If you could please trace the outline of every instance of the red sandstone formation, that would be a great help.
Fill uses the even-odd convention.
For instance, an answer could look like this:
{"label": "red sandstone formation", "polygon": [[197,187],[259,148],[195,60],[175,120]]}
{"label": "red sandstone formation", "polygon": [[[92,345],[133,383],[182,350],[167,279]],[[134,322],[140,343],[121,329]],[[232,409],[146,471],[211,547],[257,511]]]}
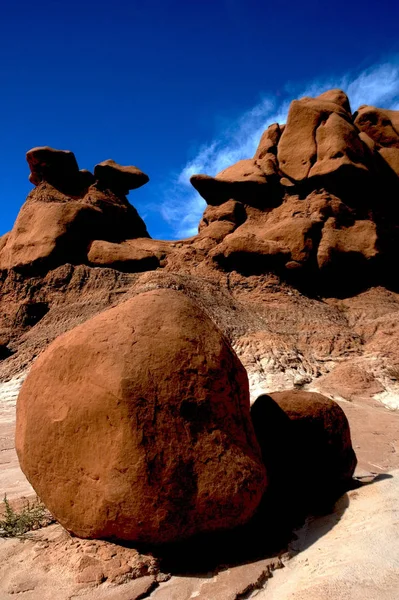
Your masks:
{"label": "red sandstone formation", "polygon": [[107,161],[96,166],[97,179],[87,171],[79,171],[74,153],[43,147],[30,150],[26,155],[31,171],[30,179],[36,186],[21,209],[12,231],[1,239],[0,270],[14,269],[44,272],[59,265],[68,263],[77,264],[87,262],[87,251],[90,243],[95,239],[119,243],[127,238],[140,238],[149,237],[145,224],[123,195],[129,190],[144,184],[149,178],[135,167],[121,167],[112,161]]}
{"label": "red sandstone formation", "polygon": [[[362,107],[353,116],[345,93],[334,89],[315,98],[304,98],[292,103],[286,125],[272,124],[262,136],[254,157],[240,161],[215,176],[194,175],[191,181],[207,203],[196,237],[170,243],[151,239],[141,218],[124,196],[149,180],[137,167],[123,167],[109,160],[97,165],[93,174],[79,169],[73,153],[43,148],[32,149],[27,156],[34,186],[11,231],[0,239],[0,378],[21,373],[59,335],[66,332],[36,362],[20,396],[18,442],[22,466],[44,500],[68,529],[82,535],[165,542],[201,531],[230,527],[243,522],[254,512],[266,483],[248,421],[247,383],[243,367],[228,344],[232,344],[250,377],[252,392],[307,387],[374,403],[371,395],[395,389],[398,369],[399,295],[394,265],[398,257],[399,223],[398,112]],[[346,484],[353,473],[354,457],[346,421],[332,401],[292,393],[283,397],[273,394],[283,428],[290,424],[278,443],[287,448],[296,440],[291,467],[303,471],[308,503],[325,487]],[[271,445],[264,457],[270,482],[283,468]],[[266,426],[278,432],[277,412]],[[356,372],[365,386],[341,374]],[[388,461],[386,447],[380,453]]]}
{"label": "red sandstone formation", "polygon": [[125,197],[128,191],[146,183],[149,178],[136,167],[123,167],[110,160],[97,164],[93,175],[79,169],[73,153],[43,148],[32,149],[27,155],[33,181],[38,187],[30,194],[10,234],[0,240],[0,269],[24,269],[43,273],[64,263],[97,265],[133,272],[162,268],[175,272],[183,262],[187,270],[239,272],[245,275],[274,272],[297,286],[326,294],[350,293],[374,284],[395,285],[391,264],[396,260],[399,237],[399,218],[397,204],[392,200],[399,192],[399,157],[398,112],[362,106],[352,117],[347,96],[341,90],[332,90],[314,98],[303,98],[292,103],[286,126],[272,125],[264,132],[254,157],[242,160],[213,177],[206,175],[194,175],[190,180],[209,205],[200,224],[198,236],[180,243],[149,241],[145,225]]}

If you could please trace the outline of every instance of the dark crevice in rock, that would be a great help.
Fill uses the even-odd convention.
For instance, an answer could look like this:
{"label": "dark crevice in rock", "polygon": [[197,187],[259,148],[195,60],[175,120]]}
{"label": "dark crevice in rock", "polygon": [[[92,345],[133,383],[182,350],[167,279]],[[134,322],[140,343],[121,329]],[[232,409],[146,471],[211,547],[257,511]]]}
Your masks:
{"label": "dark crevice in rock", "polygon": [[0,344],[0,361],[8,358],[14,354],[15,354],[15,351],[10,349],[7,345],[4,345]]}
{"label": "dark crevice in rock", "polygon": [[47,302],[24,302],[19,308],[15,317],[14,322],[14,327],[27,328],[32,327],[38,323],[47,313],[49,310],[49,306]]}

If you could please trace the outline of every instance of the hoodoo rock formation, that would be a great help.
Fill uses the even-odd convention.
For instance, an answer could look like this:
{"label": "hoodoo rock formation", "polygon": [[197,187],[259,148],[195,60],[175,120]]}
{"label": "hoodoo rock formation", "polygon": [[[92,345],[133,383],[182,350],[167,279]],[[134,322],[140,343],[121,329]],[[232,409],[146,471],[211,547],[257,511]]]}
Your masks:
{"label": "hoodoo rock formation", "polygon": [[80,169],[73,153],[41,147],[27,153],[32,189],[11,231],[0,238],[0,382],[9,382],[14,392],[26,377],[18,401],[17,446],[21,467],[37,492],[64,527],[78,536],[122,539],[159,544],[223,530],[233,540],[258,530],[262,549],[264,532],[273,530],[269,523],[292,525],[291,516],[332,500],[349,486],[358,458],[358,470],[381,473],[399,467],[397,413],[399,406],[399,282],[394,268],[399,258],[399,112],[365,106],[352,113],[346,93],[333,89],[315,98],[303,98],[292,102],[286,124],[273,124],[264,131],[254,156],[245,158],[218,174],[194,174],[190,182],[207,203],[195,237],[176,241],[152,240],[137,210],[128,202],[126,195],[149,180],[137,167],[119,165],[110,159],[97,164],[93,173]]}
{"label": "hoodoo rock formation", "polygon": [[124,197],[127,192],[148,182],[148,177],[135,167],[122,167],[111,161],[106,161],[95,167],[96,177],[86,171],[79,171],[74,153],[56,150],[46,147],[38,147],[27,152],[27,159],[31,171],[30,180],[36,187],[29,195],[19,214],[12,230],[3,241],[0,257],[0,269],[4,270],[12,268],[32,272],[45,272],[52,268],[68,263],[77,264],[87,262],[88,247],[94,239],[120,243],[127,238],[145,238],[149,237],[144,223],[136,211]]}
{"label": "hoodoo rock formation", "polygon": [[93,174],[79,170],[74,154],[45,147],[32,149],[27,155],[32,182],[37,186],[23,206],[13,229],[0,244],[0,269],[25,269],[44,272],[66,263],[105,266],[125,271],[138,272],[160,268],[174,272],[182,262],[186,272],[234,271],[247,275],[273,272],[297,286],[328,295],[353,293],[372,285],[396,286],[391,266],[398,259],[399,235],[399,208],[395,199],[399,193],[399,157],[398,113],[364,106],[352,115],[347,96],[341,90],[331,90],[315,98],[303,98],[292,103],[286,125],[273,124],[264,132],[254,157],[242,160],[213,177],[202,174],[191,176],[191,182],[208,204],[196,237],[179,242],[149,241],[145,225],[125,197],[128,191],[147,183],[148,177],[135,167],[123,167],[110,160],[97,164]]}
{"label": "hoodoo rock formation", "polygon": [[233,199],[245,206],[246,216],[245,221],[212,250],[212,256],[219,267],[248,274],[274,270],[297,284],[304,284],[325,293],[349,292],[376,283],[393,284],[391,265],[398,253],[399,231],[398,207],[394,199],[399,193],[398,160],[396,154],[398,113],[363,107],[352,116],[347,96],[341,90],[332,90],[314,98],[305,98],[291,103],[286,126],[271,125],[263,135],[253,159],[244,160],[214,176],[192,175],[191,182],[210,206],[222,206]]}
{"label": "hoodoo rock formation", "polygon": [[255,511],[265,489],[266,479],[250,417],[248,380],[245,370],[233,350],[209,317],[190,299],[181,292],[170,290],[155,290],[140,295],[98,316],[58,338],[34,365],[21,391],[18,402],[16,446],[22,468],[36,491],[63,526],[80,537],[116,538],[156,544],[180,540],[196,533],[226,529],[245,523]]}

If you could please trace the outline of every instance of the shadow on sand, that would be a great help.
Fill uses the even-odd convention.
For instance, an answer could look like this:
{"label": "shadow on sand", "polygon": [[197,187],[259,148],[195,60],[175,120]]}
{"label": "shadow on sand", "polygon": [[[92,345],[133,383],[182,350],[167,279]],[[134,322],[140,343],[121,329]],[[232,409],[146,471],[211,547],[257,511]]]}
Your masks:
{"label": "shadow on sand", "polygon": [[[306,531],[298,532],[300,538],[297,545],[296,551],[301,552],[307,549],[314,544],[330,531],[331,531],[340,520],[351,502],[348,493],[344,493],[336,502],[330,511],[324,514],[316,514],[308,515],[306,525]],[[359,489],[365,486],[380,482],[384,480],[393,478],[393,474],[383,473],[382,474],[358,477],[353,478],[348,487],[348,491]]]}
{"label": "shadow on sand", "polygon": [[[253,519],[245,526],[223,533],[199,535],[187,541],[155,548],[140,548],[141,551],[150,551],[160,562],[160,567],[163,572],[181,576],[213,576],[215,572],[231,567],[251,563],[258,560],[276,557],[286,552],[289,546],[295,548],[295,552],[300,552],[308,548],[329,532],[339,522],[349,505],[350,499],[347,492],[392,477],[389,473],[380,475],[353,479],[343,494],[314,508],[310,514],[302,509],[294,510],[296,500],[291,497],[291,511],[287,511],[288,506],[287,502],[264,500]],[[301,535],[299,540],[295,533],[306,523],[306,535]]]}

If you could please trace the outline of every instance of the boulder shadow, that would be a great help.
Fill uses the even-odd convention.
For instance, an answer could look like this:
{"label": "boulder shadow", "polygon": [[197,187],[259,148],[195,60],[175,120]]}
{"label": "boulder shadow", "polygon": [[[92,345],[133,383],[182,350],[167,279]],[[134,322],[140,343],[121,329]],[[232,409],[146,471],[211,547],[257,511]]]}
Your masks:
{"label": "boulder shadow", "polygon": [[[316,543],[333,529],[341,519],[349,506],[351,501],[348,493],[344,493],[336,502],[329,512],[322,514],[309,514],[301,529],[296,531],[297,541],[291,545],[295,553],[303,552]],[[393,478],[393,475],[386,473],[382,473],[375,476],[355,477],[348,483],[348,492],[362,488],[362,487],[377,483],[384,480]]]}

